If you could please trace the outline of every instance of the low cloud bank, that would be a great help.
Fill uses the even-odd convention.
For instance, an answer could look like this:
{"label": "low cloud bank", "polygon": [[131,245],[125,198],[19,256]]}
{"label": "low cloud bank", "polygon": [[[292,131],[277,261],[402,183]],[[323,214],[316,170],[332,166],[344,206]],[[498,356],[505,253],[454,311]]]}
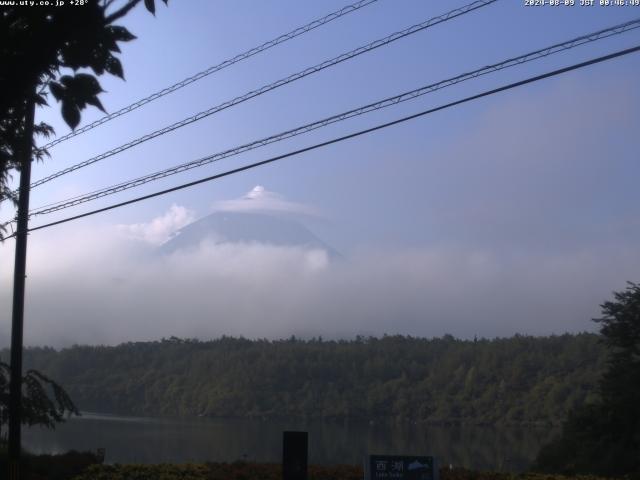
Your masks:
{"label": "low cloud bank", "polygon": [[[416,336],[441,336],[447,332],[460,337],[563,333],[595,329],[589,319],[598,315],[598,305],[610,297],[610,291],[620,289],[639,271],[640,261],[634,251],[621,249],[604,256],[598,251],[586,250],[570,254],[510,255],[506,253],[465,249],[426,248],[398,251],[361,251],[345,260],[331,262],[324,251],[253,244],[215,244],[204,242],[195,250],[160,256],[151,244],[131,239],[131,229],[110,226],[72,233],[68,230],[30,237],[25,335],[26,345],[113,344],[128,341],[152,340],[170,336],[210,338],[225,335],[274,338],[321,335],[330,338],[401,333]],[[11,270],[5,267],[0,278],[0,343],[9,344]],[[13,245],[0,245],[0,260],[3,266],[12,266]],[[173,207],[173,218],[185,216]],[[153,234],[146,239],[157,243]]]}

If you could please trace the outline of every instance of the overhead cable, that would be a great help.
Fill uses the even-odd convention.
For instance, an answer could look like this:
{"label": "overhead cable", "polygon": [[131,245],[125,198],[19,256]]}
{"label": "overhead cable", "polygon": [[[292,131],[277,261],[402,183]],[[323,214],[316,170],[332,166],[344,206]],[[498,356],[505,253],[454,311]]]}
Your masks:
{"label": "overhead cable", "polygon": [[477,0],[469,4],[425,21],[353,50],[269,84],[201,112],[124,144],[84,161],[59,171],[32,183],[31,188],[37,187],[54,179],[112,156],[145,142],[195,122],[226,109],[315,73],[396,41],[403,38],[493,3],[498,0]]}
{"label": "overhead cable", "polygon": [[532,77],[455,101],[386,123],[304,148],[240,167],[187,183],[122,202],[31,228],[28,231],[34,231],[58,225],[156,197],[228,176],[281,160],[357,137],[380,130],[462,104],[548,78],[640,51],[640,45],[619,51],[583,62]]}
{"label": "overhead cable", "polygon": [[395,105],[450,86],[497,71],[532,61],[574,48],[578,46],[632,30],[640,27],[640,18],[594,32],[490,65],[391,97],[283,132],[176,166],[78,196],[39,207],[31,212],[30,216],[44,215],[137,187],[153,181],[196,168],[276,142],[296,136],[354,117]]}
{"label": "overhead cable", "polygon": [[62,142],[88,131],[113,119],[123,115],[199,80],[265,51],[273,47],[295,38],[317,28],[378,1],[379,0],[360,0],[293,30],[217,64],[154,93],[114,112],[100,118],[88,124],[54,140],[45,145],[40,149],[48,149]]}

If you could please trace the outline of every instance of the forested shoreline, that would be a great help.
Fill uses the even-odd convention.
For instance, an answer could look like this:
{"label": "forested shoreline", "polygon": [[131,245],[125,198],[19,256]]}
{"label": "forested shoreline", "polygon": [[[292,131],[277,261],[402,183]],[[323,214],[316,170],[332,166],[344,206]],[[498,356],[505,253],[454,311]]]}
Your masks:
{"label": "forested shoreline", "polygon": [[[458,340],[450,336],[428,339],[398,336],[360,337],[350,341],[302,340],[294,338],[275,341],[225,337],[209,341],[172,338],[154,342],[127,343],[116,346],[75,346],[59,350],[46,347],[28,348],[25,352],[25,367],[38,369],[63,385],[81,410],[125,415],[191,417],[195,416],[268,418],[289,417],[404,421],[439,424],[561,424],[570,409],[595,400],[597,380],[605,367],[606,353],[598,335],[584,333],[546,337],[517,336],[501,339]],[[0,352],[1,359],[8,359],[7,350]]]}

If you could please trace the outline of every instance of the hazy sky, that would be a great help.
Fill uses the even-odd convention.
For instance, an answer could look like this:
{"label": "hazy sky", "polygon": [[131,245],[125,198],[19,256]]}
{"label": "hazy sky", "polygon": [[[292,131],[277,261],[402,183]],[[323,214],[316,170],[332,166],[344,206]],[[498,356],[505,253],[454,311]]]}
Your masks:
{"label": "hazy sky", "polygon": [[[465,337],[590,330],[599,305],[629,280],[639,281],[640,197],[639,188],[640,57],[636,54],[490,97],[251,171],[82,220],[31,233],[29,241],[25,344],[112,343],[174,335],[210,337],[225,334],[265,337],[320,335],[328,337],[391,333],[437,336],[447,333]],[[640,16],[640,7],[525,7],[521,0],[502,1],[333,67],[32,190],[32,208],[184,162]],[[191,0],[160,5],[155,19],[141,7],[123,22],[139,38],[121,49],[127,82],[104,76],[102,101],[109,112],[345,5],[344,1],[227,1]],[[51,149],[52,159],[34,166],[34,180],[283,77],[461,5],[464,1],[380,0],[370,6],[205,79],[112,122]],[[412,101],[50,216],[34,219],[36,225],[171,186],[381,123],[507,83],[640,43],[640,29],[456,86]],[[174,230],[221,207],[231,207],[258,184],[267,188],[267,208],[296,210],[317,235],[345,255],[345,262],[331,263],[318,252],[257,245],[202,245],[198,251],[158,259],[150,252]],[[0,245],[0,345],[8,344],[14,241]],[[62,134],[67,133],[56,106],[36,113]],[[82,125],[100,116],[100,111],[84,112]],[[14,215],[6,203],[0,207],[2,218]]]}

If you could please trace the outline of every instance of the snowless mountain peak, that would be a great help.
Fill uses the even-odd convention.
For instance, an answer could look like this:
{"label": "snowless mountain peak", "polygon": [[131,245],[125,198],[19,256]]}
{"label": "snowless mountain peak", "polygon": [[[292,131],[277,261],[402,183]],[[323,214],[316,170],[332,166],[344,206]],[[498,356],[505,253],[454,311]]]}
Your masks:
{"label": "snowless mountain peak", "polygon": [[306,205],[289,201],[279,194],[268,190],[263,185],[257,185],[240,198],[218,202],[213,205],[213,212],[204,217],[186,224],[175,230],[168,240],[160,246],[161,253],[169,253],[179,250],[187,250],[196,248],[206,240],[215,244],[258,244],[278,246],[290,246],[314,250],[323,250],[332,258],[341,258],[340,254],[330,246],[324,242],[305,226],[304,218],[315,217],[315,211]]}
{"label": "snowless mountain peak", "polygon": [[161,245],[160,253],[170,253],[180,250],[188,250],[196,248],[205,240],[218,244],[222,243],[241,244],[260,244],[278,246],[290,246],[315,250],[324,250],[332,258],[341,258],[340,254],[330,246],[321,240],[300,222],[282,215],[245,211],[218,211],[183,227],[174,233],[168,241]]}

